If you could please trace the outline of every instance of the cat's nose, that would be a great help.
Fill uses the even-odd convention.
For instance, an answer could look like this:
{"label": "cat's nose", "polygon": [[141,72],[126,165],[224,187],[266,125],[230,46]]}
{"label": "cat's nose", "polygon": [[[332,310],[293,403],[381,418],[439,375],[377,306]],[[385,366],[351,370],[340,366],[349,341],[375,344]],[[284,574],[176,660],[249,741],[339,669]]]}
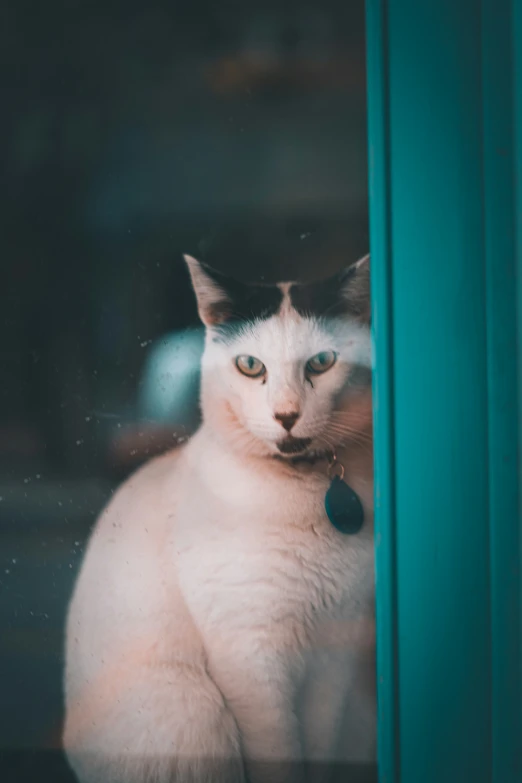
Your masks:
{"label": "cat's nose", "polygon": [[298,412],[292,412],[290,413],[275,413],[274,416],[275,419],[280,422],[284,429],[289,432],[293,427],[298,419],[300,415]]}

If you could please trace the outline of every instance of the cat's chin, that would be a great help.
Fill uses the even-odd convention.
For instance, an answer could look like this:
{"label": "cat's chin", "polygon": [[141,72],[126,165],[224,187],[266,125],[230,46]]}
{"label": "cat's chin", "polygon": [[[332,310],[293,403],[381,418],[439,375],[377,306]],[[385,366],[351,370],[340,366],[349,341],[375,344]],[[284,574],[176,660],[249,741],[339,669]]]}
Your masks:
{"label": "cat's chin", "polygon": [[312,438],[297,438],[289,436],[276,444],[278,450],[281,455],[289,457],[294,457],[300,455],[306,454],[312,442]]}
{"label": "cat's chin", "polygon": [[309,465],[313,466],[323,461],[330,461],[332,457],[332,451],[325,449],[308,449],[308,450],[295,454],[284,454],[279,451],[271,456],[275,459],[290,465],[300,466],[301,465]]}

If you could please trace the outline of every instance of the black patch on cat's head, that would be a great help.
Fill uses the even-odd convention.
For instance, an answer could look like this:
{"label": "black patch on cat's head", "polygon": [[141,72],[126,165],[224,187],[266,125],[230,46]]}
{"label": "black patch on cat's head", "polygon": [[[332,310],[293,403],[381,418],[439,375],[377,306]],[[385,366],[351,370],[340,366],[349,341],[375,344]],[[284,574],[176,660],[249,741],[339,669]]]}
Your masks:
{"label": "black patch on cat's head", "polygon": [[363,320],[369,320],[370,293],[369,288],[369,256],[365,258],[330,278],[313,283],[292,285],[289,292],[290,300],[292,305],[300,315],[307,317],[322,317],[351,316]]}
{"label": "black patch on cat's head", "polygon": [[[245,323],[268,318],[278,313],[284,297],[280,288],[276,285],[250,284],[238,281],[190,257],[185,255],[198,305],[199,315],[204,324],[215,332],[216,339],[229,341]],[[350,316],[362,320],[369,320],[369,257],[365,258],[330,278],[313,283],[290,285],[289,296],[291,304],[300,315],[307,317],[323,317]]]}
{"label": "black patch on cat's head", "polygon": [[185,257],[189,268],[197,300],[200,317],[204,324],[216,331],[216,335],[228,340],[232,334],[246,322],[271,317],[279,311],[283,298],[281,290],[275,285],[247,284],[229,277],[220,272],[189,257]]}

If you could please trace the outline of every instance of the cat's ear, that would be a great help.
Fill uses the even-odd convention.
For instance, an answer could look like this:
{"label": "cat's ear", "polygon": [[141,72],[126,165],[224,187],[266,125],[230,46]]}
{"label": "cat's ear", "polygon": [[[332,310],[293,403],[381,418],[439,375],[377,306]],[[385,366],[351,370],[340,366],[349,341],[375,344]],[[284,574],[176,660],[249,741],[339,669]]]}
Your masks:
{"label": "cat's ear", "polygon": [[351,312],[363,321],[370,322],[370,255],[368,254],[356,262],[343,270],[339,276],[338,281],[342,295],[348,304]]}
{"label": "cat's ear", "polygon": [[233,307],[231,294],[227,289],[227,278],[189,255],[184,255],[184,259],[187,265],[190,275],[194,292],[196,296],[199,315],[204,325],[210,327],[224,322],[231,316]]}

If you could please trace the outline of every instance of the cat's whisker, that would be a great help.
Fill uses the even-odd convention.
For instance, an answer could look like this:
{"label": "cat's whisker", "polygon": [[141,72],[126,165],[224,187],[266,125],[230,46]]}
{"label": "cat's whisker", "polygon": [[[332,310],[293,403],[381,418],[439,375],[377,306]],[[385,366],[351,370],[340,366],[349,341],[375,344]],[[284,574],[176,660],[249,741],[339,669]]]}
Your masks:
{"label": "cat's whisker", "polygon": [[372,448],[372,439],[365,433],[360,431],[343,428],[339,428],[331,425],[327,430],[328,434],[333,434],[341,437],[343,441],[354,443],[364,448]]}
{"label": "cat's whisker", "polygon": [[368,422],[367,416],[363,415],[358,415],[354,413],[347,414],[345,413],[342,418],[332,418],[332,422],[339,425],[344,426],[344,425],[352,427],[366,427]]}
{"label": "cat's whisker", "polygon": [[356,441],[362,444],[372,445],[372,439],[360,433],[352,431],[335,430],[330,430],[331,433],[346,439]]}
{"label": "cat's whisker", "polygon": [[357,438],[368,443],[371,443],[373,439],[370,434],[362,430],[358,430],[351,427],[337,427],[333,425],[327,428],[332,432],[334,432],[340,435],[345,435]]}

